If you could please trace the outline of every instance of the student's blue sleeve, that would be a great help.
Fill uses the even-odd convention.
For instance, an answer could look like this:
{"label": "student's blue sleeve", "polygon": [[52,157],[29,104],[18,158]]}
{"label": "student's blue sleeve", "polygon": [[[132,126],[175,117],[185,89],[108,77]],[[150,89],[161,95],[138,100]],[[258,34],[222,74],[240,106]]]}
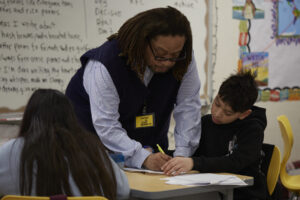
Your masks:
{"label": "student's blue sleeve", "polygon": [[126,175],[122,169],[109,157],[111,161],[113,169],[113,170],[115,174],[117,185],[117,199],[127,199],[129,198],[130,190],[128,180]]}

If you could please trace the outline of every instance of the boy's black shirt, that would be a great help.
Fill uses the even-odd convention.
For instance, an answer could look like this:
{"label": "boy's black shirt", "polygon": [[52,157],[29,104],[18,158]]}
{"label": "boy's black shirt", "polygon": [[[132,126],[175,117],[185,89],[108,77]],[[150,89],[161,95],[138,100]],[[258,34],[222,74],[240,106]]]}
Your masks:
{"label": "boy's black shirt", "polygon": [[264,108],[254,106],[251,108],[252,112],[249,116],[242,120],[237,120],[229,124],[218,125],[213,122],[210,114],[202,117],[202,131],[199,148],[196,151],[192,158],[194,163],[194,168],[192,169],[202,172],[227,172],[250,176],[254,177],[254,185],[249,187],[235,189],[234,194],[234,199],[266,199],[266,177],[260,172],[261,154],[261,150],[264,137],[264,131],[267,125],[266,112]]}

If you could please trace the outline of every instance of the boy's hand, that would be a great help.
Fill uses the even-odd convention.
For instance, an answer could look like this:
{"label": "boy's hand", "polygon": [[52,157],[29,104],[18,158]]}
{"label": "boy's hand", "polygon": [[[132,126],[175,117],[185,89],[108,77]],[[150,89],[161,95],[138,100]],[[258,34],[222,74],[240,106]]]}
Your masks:
{"label": "boy's hand", "polygon": [[191,170],[192,169],[194,164],[192,158],[180,157],[176,157],[174,158],[173,158],[163,165],[161,169],[163,170],[165,174],[169,176],[171,175],[173,176],[178,175],[182,173],[185,173]]}
{"label": "boy's hand", "polygon": [[161,167],[168,161],[173,157],[171,157],[165,154],[163,154],[159,152],[160,153],[153,153],[148,156],[145,160],[143,164],[143,165],[146,169],[158,171],[161,171]]}

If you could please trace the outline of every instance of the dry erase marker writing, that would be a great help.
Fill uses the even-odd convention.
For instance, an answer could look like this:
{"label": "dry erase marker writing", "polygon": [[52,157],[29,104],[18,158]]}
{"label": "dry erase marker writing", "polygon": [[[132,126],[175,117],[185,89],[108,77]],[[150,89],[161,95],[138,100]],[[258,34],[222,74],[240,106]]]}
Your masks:
{"label": "dry erase marker writing", "polygon": [[161,153],[165,154],[165,153],[161,147],[160,148],[159,144],[157,144],[158,149]]}

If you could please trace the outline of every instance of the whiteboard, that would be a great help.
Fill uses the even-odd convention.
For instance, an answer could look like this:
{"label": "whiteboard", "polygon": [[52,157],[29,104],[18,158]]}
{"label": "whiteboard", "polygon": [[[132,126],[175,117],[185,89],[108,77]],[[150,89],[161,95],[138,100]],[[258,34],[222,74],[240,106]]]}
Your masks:
{"label": "whiteboard", "polygon": [[202,0],[16,0],[12,1],[6,0],[0,0],[0,108],[17,109],[25,105],[32,92],[38,88],[53,88],[64,92],[70,79],[80,66],[79,58],[83,53],[92,48],[97,47],[103,43],[109,35],[116,32],[125,21],[141,11],[157,7],[165,7],[168,5],[177,8],[185,14],[191,23],[193,38],[194,51],[198,67],[198,71],[202,85],[201,90],[201,96],[205,94],[204,86],[206,82],[205,64],[207,56],[207,50],[205,46],[207,31],[205,16],[207,12],[207,8],[206,1]]}

